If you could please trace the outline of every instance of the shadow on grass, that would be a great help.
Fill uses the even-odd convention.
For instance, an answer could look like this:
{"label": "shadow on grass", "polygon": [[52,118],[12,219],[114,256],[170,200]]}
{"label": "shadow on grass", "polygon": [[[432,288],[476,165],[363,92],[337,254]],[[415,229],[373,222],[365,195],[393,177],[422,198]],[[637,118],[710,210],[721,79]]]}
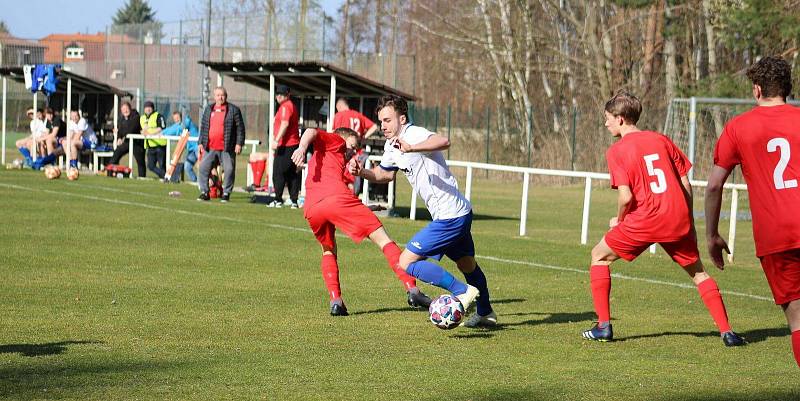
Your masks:
{"label": "shadow on grass", "polygon": [[780,389],[769,390],[757,389],[753,389],[752,392],[739,392],[735,390],[727,392],[713,392],[712,394],[713,389],[708,389],[708,392],[688,394],[675,394],[661,398],[651,398],[652,400],[663,401],[742,401],[781,401],[800,400],[800,390]]}
{"label": "shadow on grass", "polygon": [[[135,388],[149,382],[155,383],[165,379],[165,372],[173,371],[185,364],[166,362],[153,359],[143,360],[109,360],[102,358],[81,356],[79,360],[66,359],[57,363],[20,363],[15,366],[4,365],[0,370],[0,375],[3,379],[0,388],[0,398],[19,400],[58,399],[88,399],[86,395],[99,391],[104,391],[108,388],[129,386]],[[116,397],[112,395],[109,399],[132,397],[120,392]]]}
{"label": "shadow on grass", "polygon": [[[479,214],[473,214],[473,221],[488,220],[502,220],[517,221],[520,219],[514,217],[502,216]],[[404,207],[396,207],[392,209],[392,215],[407,218],[410,216],[410,207]],[[428,210],[423,208],[417,208],[416,216],[416,220],[431,221],[432,218]]]}
{"label": "shadow on grass", "polygon": [[540,319],[531,319],[518,322],[508,323],[499,323],[496,329],[501,329],[505,327],[522,326],[535,326],[545,324],[555,324],[570,323],[588,321],[593,321],[595,318],[595,313],[590,311],[586,312],[539,312],[519,313],[504,315],[505,316],[526,316],[535,315],[544,317]]}
{"label": "shadow on grass", "polygon": [[[736,331],[749,343],[756,343],[764,341],[770,338],[786,337],[790,335],[790,330],[786,327],[779,327],[777,328],[771,328],[757,329],[741,332]],[[632,340],[670,336],[683,336],[706,337],[719,337],[720,335],[718,331],[696,332],[674,332],[669,331],[665,332],[645,334],[641,335],[631,336],[615,339],[615,342],[622,342]]]}
{"label": "shadow on grass", "polygon": [[397,312],[410,312],[414,313],[423,312],[427,312],[427,309],[421,308],[415,309],[407,306],[405,307],[389,307],[376,309],[372,310],[360,311],[351,312],[350,315],[353,316],[367,314],[377,314]]}
{"label": "shadow on grass", "polygon": [[[386,307],[372,310],[360,311],[351,312],[350,315],[375,314],[398,312],[426,312],[427,314],[427,309],[423,308],[414,309],[410,307]],[[503,304],[507,304],[524,302],[527,300],[523,298],[510,298],[508,299],[499,299],[491,301],[493,305]]]}
{"label": "shadow on grass", "polygon": [[12,344],[0,345],[0,354],[14,353],[18,353],[23,356],[31,357],[51,355],[57,355],[63,353],[69,345],[92,344],[102,344],[102,341],[90,340],[72,340],[70,341],[65,341],[52,343],[34,344]]}

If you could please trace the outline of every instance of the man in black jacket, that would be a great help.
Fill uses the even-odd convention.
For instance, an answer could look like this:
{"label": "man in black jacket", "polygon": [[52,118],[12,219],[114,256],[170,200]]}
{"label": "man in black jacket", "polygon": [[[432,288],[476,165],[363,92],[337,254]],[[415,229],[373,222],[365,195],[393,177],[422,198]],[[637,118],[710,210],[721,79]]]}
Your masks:
{"label": "man in black jacket", "polygon": [[198,182],[201,193],[197,200],[206,201],[210,200],[208,179],[212,168],[218,163],[222,164],[224,174],[222,202],[228,202],[233,188],[235,177],[236,155],[240,154],[245,141],[245,126],[240,109],[236,106],[227,102],[227,90],[223,87],[217,87],[214,91],[215,103],[206,107],[201,120],[199,142],[198,148],[203,157],[198,170]]}
{"label": "man in black jacket", "polygon": [[129,141],[133,140],[133,156],[136,160],[139,177],[146,177],[146,170],[144,139],[130,139],[126,137],[130,134],[141,134],[140,115],[131,105],[128,101],[123,101],[120,107],[120,117],[118,121],[118,127],[115,131],[116,141],[117,146],[113,154],[109,164],[118,164],[122,157],[129,153]]}

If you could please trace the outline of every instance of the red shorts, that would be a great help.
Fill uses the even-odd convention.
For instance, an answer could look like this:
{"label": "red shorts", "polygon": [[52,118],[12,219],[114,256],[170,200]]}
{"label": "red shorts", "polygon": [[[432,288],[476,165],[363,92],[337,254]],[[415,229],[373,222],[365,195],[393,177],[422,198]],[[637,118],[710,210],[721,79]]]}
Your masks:
{"label": "red shorts", "polygon": [[[653,243],[648,241],[642,241],[631,238],[620,230],[618,226],[609,231],[604,238],[609,247],[618,255],[627,261],[632,261]],[[701,259],[697,245],[696,236],[693,231],[692,234],[688,235],[680,240],[672,242],[665,242],[659,243],[671,258],[682,267],[690,265]]]}
{"label": "red shorts", "polygon": [[772,292],[776,304],[781,305],[800,299],[800,249],[795,249],[766,255],[760,258],[763,269]]}
{"label": "red shorts", "polygon": [[357,244],[383,225],[375,214],[364,205],[354,195],[343,195],[327,197],[312,205],[305,204],[304,209],[304,216],[308,222],[311,229],[321,245],[331,248],[335,246],[335,232],[337,227],[351,238]]}

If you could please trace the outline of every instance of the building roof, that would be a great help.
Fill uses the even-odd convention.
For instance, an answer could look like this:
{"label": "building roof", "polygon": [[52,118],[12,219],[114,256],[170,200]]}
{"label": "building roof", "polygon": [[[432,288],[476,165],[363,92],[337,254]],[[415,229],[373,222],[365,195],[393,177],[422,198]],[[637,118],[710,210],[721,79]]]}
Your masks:
{"label": "building roof", "polygon": [[136,41],[126,35],[113,34],[107,36],[104,32],[99,32],[95,34],[76,33],[72,34],[50,34],[40,39],[40,41],[54,41],[67,42],[90,43],[106,43],[107,40],[114,43],[133,43]]}
{"label": "building roof", "polygon": [[[77,94],[81,93],[86,94],[114,94],[123,97],[129,97],[133,98],[133,94],[96,80],[61,69],[59,73],[60,80],[57,87],[57,92],[66,93],[67,89],[67,80],[72,78],[72,91]],[[0,67],[0,76],[8,76],[9,78],[18,82],[24,82],[23,67]]]}
{"label": "building roof", "polygon": [[0,43],[8,45],[24,46],[29,47],[44,48],[45,46],[34,41],[18,38],[6,33],[0,33]]}
{"label": "building roof", "polygon": [[327,63],[319,61],[306,61],[294,62],[284,61],[262,62],[253,61],[229,62],[199,61],[199,63],[225,76],[231,77],[236,81],[246,82],[264,89],[269,90],[270,84],[270,75],[274,76],[276,85],[283,84],[291,87],[292,95],[311,96],[330,96],[330,76],[336,76],[336,96],[361,97],[380,97],[388,94],[392,94],[402,97],[408,101],[418,100],[415,96]]}

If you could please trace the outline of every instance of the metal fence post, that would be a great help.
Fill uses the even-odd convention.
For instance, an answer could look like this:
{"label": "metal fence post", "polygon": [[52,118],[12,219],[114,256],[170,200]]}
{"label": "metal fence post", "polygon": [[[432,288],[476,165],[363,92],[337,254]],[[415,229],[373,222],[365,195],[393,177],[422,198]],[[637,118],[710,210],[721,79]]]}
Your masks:
{"label": "metal fence post", "polygon": [[[485,161],[488,165],[490,162],[490,138],[491,118],[490,109],[487,105],[486,112],[487,119],[486,122],[486,159]],[[486,170],[486,178],[488,179],[489,174],[489,170]]]}
{"label": "metal fence post", "polygon": [[533,129],[533,108],[532,104],[529,108],[528,118],[527,137],[527,146],[528,150],[527,159],[527,166],[532,168],[532,151]]}
{"label": "metal fence post", "polygon": [[[447,132],[448,142],[451,142],[451,106],[452,105],[448,104],[446,120],[447,128]],[[450,157],[450,147],[448,147],[447,152],[447,158],[449,161]],[[452,147],[452,142],[451,145]]]}
{"label": "metal fence post", "polygon": [[592,181],[591,177],[587,176],[585,180],[585,185],[584,198],[582,219],[581,232],[581,244],[586,245],[588,241],[588,228],[590,211],[591,193],[591,189]]}
{"label": "metal fence post", "polygon": [[576,147],[576,136],[577,114],[577,106],[573,105],[573,109],[571,126],[572,144],[572,150],[571,165],[573,172],[575,169]]}
{"label": "metal fence post", "polygon": [[528,172],[524,172],[523,175],[523,188],[522,201],[520,215],[520,226],[519,235],[524,237],[526,233],[527,211],[528,202],[529,186],[530,176]]}
{"label": "metal fence post", "polygon": [[730,252],[728,256],[728,261],[733,263],[735,248],[735,242],[736,228],[738,217],[738,190],[733,187],[732,192],[729,226],[728,247]]}
{"label": "metal fence post", "polygon": [[[690,100],[689,127],[689,152],[688,157],[693,166],[695,163],[695,152],[696,134],[697,122],[696,109],[697,101],[696,97],[691,97]],[[693,180],[693,175],[694,167],[689,171],[688,176],[689,180]]]}

